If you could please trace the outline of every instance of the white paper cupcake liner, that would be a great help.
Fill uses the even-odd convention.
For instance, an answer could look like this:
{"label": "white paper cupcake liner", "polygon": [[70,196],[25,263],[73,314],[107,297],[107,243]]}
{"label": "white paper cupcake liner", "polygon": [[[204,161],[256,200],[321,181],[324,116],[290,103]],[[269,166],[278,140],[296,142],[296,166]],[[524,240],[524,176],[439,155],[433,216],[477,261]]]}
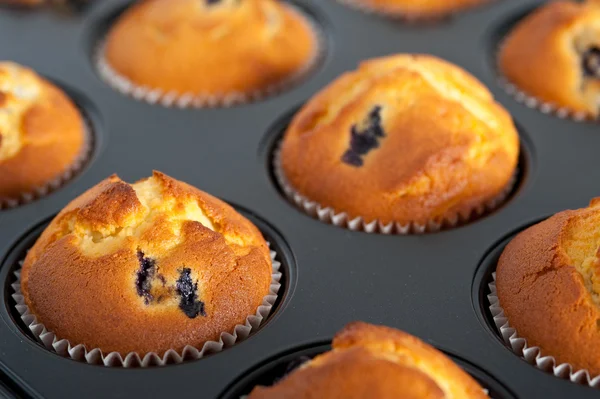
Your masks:
{"label": "white paper cupcake liner", "polygon": [[395,234],[402,235],[431,233],[461,225],[476,219],[500,206],[505,201],[512,191],[516,183],[519,171],[517,170],[503,191],[494,198],[469,210],[445,216],[440,220],[431,220],[424,224],[413,222],[405,224],[397,222],[384,223],[376,219],[368,222],[362,217],[351,217],[345,212],[321,204],[304,196],[295,190],[286,178],[281,165],[281,141],[273,153],[273,169],[277,182],[285,194],[287,198],[305,213],[325,223],[355,231],[363,231],[367,233]]}
{"label": "white paper cupcake liner", "polygon": [[18,197],[12,198],[0,197],[0,210],[9,209],[24,205],[47,195],[61,187],[77,175],[86,164],[91,154],[94,144],[94,138],[93,124],[82,108],[78,106],[77,107],[84,122],[84,141],[80,152],[69,167],[62,173],[42,186],[35,188],[29,192],[21,193]]}
{"label": "white paper cupcake liner", "polygon": [[368,14],[376,15],[395,20],[411,23],[434,23],[443,21],[451,18],[458,14],[467,10],[481,6],[490,5],[488,4],[498,0],[486,0],[478,5],[467,6],[457,10],[437,13],[439,14],[427,14],[409,13],[391,8],[379,7],[372,5],[360,0],[336,0],[341,4],[362,12]]}
{"label": "white paper cupcake liner", "polygon": [[228,107],[260,101],[294,87],[316,68],[324,57],[326,50],[326,41],[323,31],[311,17],[296,7],[288,3],[284,5],[291,11],[299,16],[308,26],[309,30],[314,34],[315,48],[313,53],[305,65],[286,78],[263,89],[247,92],[230,92],[220,94],[168,91],[143,85],[138,85],[112,68],[104,56],[105,42],[105,36],[98,43],[94,55],[97,72],[104,81],[115,90],[122,94],[153,105],[159,105],[169,108],[205,108]]}
{"label": "white paper cupcake liner", "polygon": [[278,256],[276,252],[271,249],[272,268],[271,283],[269,293],[264,297],[261,305],[257,308],[256,313],[247,317],[244,324],[239,324],[235,326],[232,332],[222,332],[219,341],[206,341],[200,349],[187,344],[181,352],[172,349],[167,351],[161,357],[156,353],[151,352],[141,356],[135,352],[131,352],[124,356],[117,352],[104,353],[101,349],[97,348],[89,350],[82,344],[72,344],[68,339],[61,339],[52,332],[47,330],[30,311],[21,292],[20,275],[23,260],[19,262],[19,268],[15,271],[16,281],[12,285],[14,292],[12,296],[16,303],[15,307],[25,324],[37,340],[47,349],[56,353],[61,356],[90,364],[102,365],[112,367],[138,367],[161,366],[181,363],[185,361],[200,359],[207,355],[219,352],[247,338],[251,332],[259,328],[262,323],[269,315],[278,297],[278,292],[281,286],[280,282],[282,275],[280,271],[281,263],[276,260]]}
{"label": "white paper cupcake liner", "polygon": [[498,47],[495,56],[495,66],[497,77],[497,81],[500,87],[516,101],[531,109],[534,109],[544,114],[553,115],[561,119],[569,119],[577,122],[592,121],[600,120],[600,117],[594,117],[583,111],[577,111],[549,102],[540,99],[526,92],[510,81],[507,77],[503,75],[502,70],[499,64],[499,55],[505,43],[503,41]]}
{"label": "white paper cupcake liner", "polygon": [[546,372],[551,373],[555,376],[563,379],[567,379],[573,382],[590,386],[596,388],[600,388],[600,375],[592,378],[588,370],[578,369],[568,363],[558,363],[554,357],[547,354],[543,355],[540,348],[536,346],[530,347],[527,342],[527,338],[519,337],[515,328],[511,327],[497,296],[496,283],[496,273],[494,272],[492,276],[493,281],[488,284],[490,292],[487,296],[489,303],[489,309],[493,317],[494,322],[503,340],[512,350],[517,355],[525,360],[530,364]]}

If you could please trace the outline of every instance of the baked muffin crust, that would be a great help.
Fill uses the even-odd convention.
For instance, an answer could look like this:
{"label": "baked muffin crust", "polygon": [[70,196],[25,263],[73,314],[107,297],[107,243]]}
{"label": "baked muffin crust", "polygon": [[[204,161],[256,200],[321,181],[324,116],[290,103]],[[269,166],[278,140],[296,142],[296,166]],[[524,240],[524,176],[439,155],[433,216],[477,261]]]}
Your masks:
{"label": "baked muffin crust", "polygon": [[433,56],[402,54],[370,60],[362,63],[357,70],[343,74],[311,99],[294,117],[283,138],[280,156],[283,175],[293,189],[305,197],[337,212],[347,212],[351,218],[361,216],[367,222],[372,221],[425,224],[431,220],[442,220],[449,215],[465,213],[497,197],[506,190],[513,177],[518,160],[519,146],[518,134],[510,116],[492,97],[488,90],[472,76],[460,68]]}
{"label": "baked muffin crust", "polygon": [[28,68],[9,62],[0,62],[0,200],[16,198],[25,193],[31,193],[34,189],[42,187],[68,170],[83,151],[86,138],[85,124],[77,108],[63,92]]}
{"label": "baked muffin crust", "polygon": [[105,58],[110,67],[136,85],[182,94],[222,96],[260,92],[293,76],[313,61],[318,47],[317,37],[307,20],[290,7],[275,0],[149,0],[134,5],[127,10],[111,29],[106,40]]}
{"label": "baked muffin crust", "polygon": [[39,322],[62,339],[68,339],[73,345],[84,344],[88,349],[99,348],[105,353],[111,352],[144,354],[154,352],[161,355],[169,349],[182,350],[187,344],[199,348],[208,340],[217,340],[222,332],[231,332],[236,324],[243,324],[249,315],[254,314],[269,291],[272,270],[269,250],[259,230],[227,204],[193,187],[155,171],[153,176],[131,185],[112,175],[73,201],[56,216],[26,256],[21,275],[21,289],[26,303]]}
{"label": "baked muffin crust", "polygon": [[600,374],[600,335],[598,331],[600,324],[600,251],[600,199],[594,199],[588,208],[560,212],[546,220],[529,228],[518,235],[507,245],[499,260],[496,278],[498,298],[511,326],[515,328],[519,336],[527,339],[528,345],[540,347],[542,355],[554,356],[559,363],[570,363],[577,369],[588,369],[593,376]]}
{"label": "baked muffin crust", "polygon": [[501,47],[498,60],[501,73],[511,82],[526,93],[543,101],[592,117],[597,117],[600,109],[600,8],[597,3],[578,3],[571,1],[553,1],[542,6],[526,17],[509,33]]}
{"label": "baked muffin crust", "polygon": [[335,336],[332,345],[332,350],[316,357],[299,368],[272,387],[255,387],[248,399],[293,398],[312,399],[345,398],[349,399],[370,397],[384,399],[410,398],[417,399],[486,398],[483,389],[466,373],[440,352],[415,337],[395,329],[356,322],[348,325]]}

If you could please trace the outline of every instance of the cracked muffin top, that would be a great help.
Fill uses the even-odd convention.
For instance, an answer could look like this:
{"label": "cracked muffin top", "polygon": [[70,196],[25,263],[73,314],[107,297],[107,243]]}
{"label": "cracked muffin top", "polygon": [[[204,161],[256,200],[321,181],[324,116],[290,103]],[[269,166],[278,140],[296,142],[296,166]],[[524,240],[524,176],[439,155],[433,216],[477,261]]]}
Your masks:
{"label": "cracked muffin top", "polygon": [[73,345],[84,344],[88,350],[99,348],[104,352],[137,353],[141,355],[151,352],[162,354],[169,349],[182,350],[187,344],[199,348],[208,340],[218,340],[221,332],[232,332],[236,324],[243,324],[249,315],[254,314],[269,290],[272,270],[268,247],[259,230],[227,204],[193,187],[155,171],[153,176],[133,184],[125,183],[116,176],[109,177],[67,205],[53,220],[27,255],[22,269],[21,286],[26,304],[41,323],[61,339],[68,339]]}
{"label": "cracked muffin top", "polygon": [[443,354],[415,337],[395,329],[358,322],[348,325],[335,336],[332,343],[332,350],[316,357],[301,366],[272,387],[255,387],[248,399],[286,398],[291,399],[367,398],[392,399],[402,398],[413,399],[468,399],[487,398],[482,387],[465,372]]}
{"label": "cracked muffin top", "polygon": [[63,92],[28,68],[9,62],[0,62],[0,200],[18,198],[21,194],[30,193],[36,189],[43,187],[66,172],[81,154],[85,144],[85,124],[77,108]]}
{"label": "cracked muffin top", "polygon": [[490,1],[491,0],[348,0],[355,4],[387,14],[394,15],[400,15],[410,19],[425,19],[443,17],[469,7],[480,5]]}
{"label": "cracked muffin top", "polygon": [[511,82],[528,94],[548,103],[593,117],[598,117],[600,106],[600,11],[599,2],[578,3],[569,1],[555,1],[542,6],[519,22],[506,38],[500,50],[498,62],[502,74]]}
{"label": "cracked muffin top", "polygon": [[496,276],[496,282],[498,298],[511,326],[515,328],[519,336],[527,339],[529,346],[539,346],[543,356],[554,356],[559,363],[571,363],[576,370],[587,369],[594,376],[600,374],[600,229],[600,198],[593,199],[588,208],[563,211],[529,228],[518,235],[507,245],[499,260]]}
{"label": "cracked muffin top", "polygon": [[109,32],[105,48],[105,60],[117,73],[139,86],[182,94],[224,96],[231,94],[260,92],[291,77],[313,61],[318,45],[316,36],[307,20],[292,8],[275,0],[147,0],[131,6],[119,19]]}
{"label": "cracked muffin top", "polygon": [[290,185],[308,199],[354,217],[362,216],[367,222],[374,220],[404,223],[413,222],[424,223],[471,210],[501,194],[512,180],[518,160],[519,144],[518,134],[510,116],[479,81],[459,67],[432,56],[401,54],[363,62],[357,70],[344,74],[311,99],[296,115],[284,135],[280,157],[283,174]]}

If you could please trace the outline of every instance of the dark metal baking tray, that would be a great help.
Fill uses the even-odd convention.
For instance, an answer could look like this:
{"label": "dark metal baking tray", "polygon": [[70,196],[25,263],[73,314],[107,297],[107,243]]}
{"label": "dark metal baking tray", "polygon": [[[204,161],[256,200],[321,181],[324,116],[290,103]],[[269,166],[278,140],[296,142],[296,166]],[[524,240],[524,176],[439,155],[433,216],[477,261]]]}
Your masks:
{"label": "dark metal baking tray", "polygon": [[[326,342],[349,321],[360,320],[396,327],[418,336],[482,372],[517,398],[593,398],[599,392],[544,373],[514,355],[498,338],[480,302],[486,277],[494,266],[487,255],[509,235],[560,210],[585,206],[592,197],[600,194],[599,125],[564,120],[532,110],[512,99],[497,83],[493,56],[499,37],[522,13],[543,2],[532,0],[500,0],[438,23],[408,24],[358,12],[331,0],[293,0],[312,15],[326,34],[328,51],[319,68],[299,85],[279,95],[257,103],[226,109],[169,109],[138,102],[114,91],[97,76],[92,60],[93,48],[113,16],[129,3],[122,0],[97,0],[93,6],[70,13],[43,10],[29,11],[0,8],[0,58],[28,65],[70,91],[94,123],[96,139],[92,158],[82,173],[61,189],[33,203],[0,213],[0,296],[5,301],[0,310],[0,391],[7,395],[41,398],[90,397],[142,398],[164,396],[216,398],[258,366],[285,353]],[[283,298],[266,324],[248,340],[202,360],[172,366],[137,369],[108,368],[83,364],[48,352],[28,336],[14,319],[9,286],[12,263],[44,222],[80,193],[114,172],[129,182],[149,175],[154,168],[203,189],[237,206],[277,238],[283,249],[287,281]],[[421,236],[387,236],[353,232],[321,223],[303,214],[283,198],[272,179],[269,160],[272,148],[287,116],[340,73],[354,68],[360,60],[400,52],[432,53],[468,69],[491,89],[497,99],[511,112],[521,131],[523,153],[521,182],[508,202],[490,215],[459,228]]]}

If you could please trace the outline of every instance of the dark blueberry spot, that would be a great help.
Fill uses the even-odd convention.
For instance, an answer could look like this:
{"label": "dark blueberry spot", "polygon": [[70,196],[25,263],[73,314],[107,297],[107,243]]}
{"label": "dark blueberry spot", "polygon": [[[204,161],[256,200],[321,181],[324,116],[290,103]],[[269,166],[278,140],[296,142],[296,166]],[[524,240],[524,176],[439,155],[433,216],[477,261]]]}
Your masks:
{"label": "dark blueberry spot", "polygon": [[221,2],[221,0],[205,0],[206,2],[206,4],[211,5],[217,4]]}
{"label": "dark blueberry spot", "polygon": [[197,284],[192,281],[190,268],[183,268],[180,272],[180,277],[177,281],[176,286],[177,294],[180,295],[180,299],[179,308],[190,318],[194,318],[199,315],[206,316],[203,302],[198,300],[197,290],[198,290]]}
{"label": "dark blueberry spot", "polygon": [[362,157],[372,150],[379,147],[379,139],[386,136],[381,123],[381,113],[382,107],[377,104],[369,113],[366,120],[360,128],[359,125],[353,125],[350,134],[350,147],[342,156],[341,160],[349,165],[359,167],[363,165],[363,161]]}
{"label": "dark blueberry spot", "polygon": [[596,47],[592,47],[585,52],[582,56],[582,65],[584,72],[586,76],[591,77],[600,78],[600,48]]}
{"label": "dark blueberry spot", "polygon": [[137,273],[136,283],[136,287],[138,295],[145,298],[144,299],[145,304],[149,304],[153,300],[153,296],[150,294],[152,283],[152,279],[156,271],[156,261],[151,258],[145,257],[142,251],[138,250],[137,255],[140,264],[140,268]]}

